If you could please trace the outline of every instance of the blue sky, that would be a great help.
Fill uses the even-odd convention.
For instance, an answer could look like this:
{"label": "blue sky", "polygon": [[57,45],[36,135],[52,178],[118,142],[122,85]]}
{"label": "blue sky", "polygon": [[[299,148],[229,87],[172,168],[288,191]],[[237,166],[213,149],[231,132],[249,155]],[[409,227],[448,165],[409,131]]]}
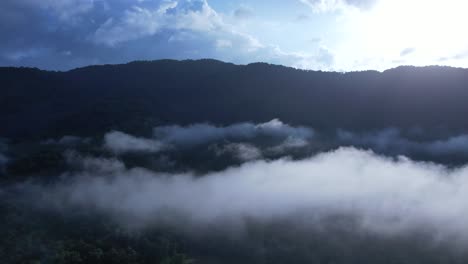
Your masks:
{"label": "blue sky", "polygon": [[91,64],[123,63],[134,60],[212,58],[240,64],[261,61],[306,69],[344,71],[371,69],[382,70],[401,65],[445,65],[461,67],[468,67],[468,37],[463,26],[468,24],[466,13],[468,5],[464,0],[251,0],[240,1],[218,0],[1,0],[0,8],[0,66],[32,66],[45,69],[64,70]]}

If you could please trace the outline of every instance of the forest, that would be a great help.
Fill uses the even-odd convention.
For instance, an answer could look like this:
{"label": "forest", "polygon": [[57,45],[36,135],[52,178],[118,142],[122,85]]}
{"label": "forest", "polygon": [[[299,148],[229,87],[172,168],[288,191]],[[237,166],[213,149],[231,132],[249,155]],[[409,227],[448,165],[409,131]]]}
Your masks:
{"label": "forest", "polygon": [[382,72],[372,71],[346,73],[309,71],[262,63],[238,65],[212,60],[161,61],[133,61],[127,64],[90,66],[67,71],[46,71],[34,68],[0,67],[0,219],[0,263],[160,263],[164,264],[213,263],[393,263],[467,263],[466,201],[468,190],[468,123],[462,113],[468,111],[468,70],[448,67],[420,67],[404,66]]}

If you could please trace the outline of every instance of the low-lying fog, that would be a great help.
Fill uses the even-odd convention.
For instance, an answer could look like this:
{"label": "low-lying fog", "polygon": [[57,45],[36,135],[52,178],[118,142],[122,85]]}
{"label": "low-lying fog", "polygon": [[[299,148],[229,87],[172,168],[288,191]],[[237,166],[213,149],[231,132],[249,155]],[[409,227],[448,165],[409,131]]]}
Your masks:
{"label": "low-lying fog", "polygon": [[[465,241],[468,237],[468,227],[466,220],[468,216],[468,169],[464,166],[450,167],[432,162],[415,161],[402,155],[418,154],[434,157],[442,155],[468,157],[468,136],[461,135],[429,140],[419,140],[416,133],[404,133],[394,129],[360,133],[338,130],[334,135],[324,135],[310,128],[289,126],[276,119],[263,124],[241,123],[223,127],[206,124],[196,124],[189,126],[157,126],[150,137],[135,136],[119,131],[110,131],[100,140],[67,136],[61,139],[51,139],[41,142],[41,146],[61,145],[67,169],[54,179],[45,181],[28,177],[4,188],[3,192],[38,208],[64,212],[78,210],[94,212],[106,215],[124,227],[139,230],[163,223],[184,229],[202,229],[211,225],[224,226],[226,231],[241,233],[246,219],[264,222],[290,218],[302,225],[318,226],[326,219],[338,216],[344,219],[354,219],[350,227],[386,236],[415,231],[430,232],[434,239]],[[228,159],[225,166],[218,169],[198,171],[182,163],[188,163],[203,151],[210,154],[201,154],[207,164],[216,159]],[[145,158],[156,155],[152,162],[174,167],[183,166],[181,170],[158,170],[153,167],[138,166],[126,160]],[[94,152],[80,151],[80,145],[94,145]],[[2,154],[1,165],[7,162],[6,154]]]}

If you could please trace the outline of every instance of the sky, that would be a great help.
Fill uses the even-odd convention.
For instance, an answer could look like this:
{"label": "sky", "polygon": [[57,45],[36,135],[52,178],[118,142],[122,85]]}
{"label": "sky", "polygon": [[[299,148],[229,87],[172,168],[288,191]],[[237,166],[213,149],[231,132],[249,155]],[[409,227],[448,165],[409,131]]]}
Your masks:
{"label": "sky", "polygon": [[0,66],[26,66],[52,70],[66,70],[93,64],[114,64],[138,60],[211,58],[239,64],[264,62],[304,69],[331,71],[383,70],[401,65],[445,65],[457,67],[468,67],[468,35],[464,33],[468,20],[468,2],[463,0],[257,0],[233,1],[229,0],[1,0],[0,5]]}

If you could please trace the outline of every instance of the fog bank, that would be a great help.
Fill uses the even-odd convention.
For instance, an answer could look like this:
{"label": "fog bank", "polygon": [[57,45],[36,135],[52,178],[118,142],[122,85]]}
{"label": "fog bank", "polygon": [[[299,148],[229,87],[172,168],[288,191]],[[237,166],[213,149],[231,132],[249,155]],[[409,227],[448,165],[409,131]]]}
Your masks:
{"label": "fog bank", "polygon": [[464,240],[468,238],[467,226],[468,208],[466,201],[468,197],[468,168],[448,169],[441,165],[411,161],[407,158],[389,159],[370,152],[351,148],[342,148],[299,161],[284,159],[273,161],[254,161],[216,173],[211,173],[197,177],[191,174],[162,174],[139,168],[128,169],[120,165],[104,172],[97,164],[102,163],[116,164],[116,160],[80,158],[80,162],[86,165],[81,172],[66,177],[54,184],[26,183],[18,185],[17,189],[34,196],[34,202],[46,208],[92,210],[107,214],[125,226],[143,228],[164,219],[171,219],[172,224],[183,223],[198,226],[206,226],[213,223],[233,223],[242,224],[244,218],[249,218],[264,221],[299,215],[306,217],[304,222],[317,223],[312,219],[320,219],[335,215],[347,215],[359,219],[359,225],[364,229],[382,234],[396,234],[413,230],[426,229],[442,237],[454,236]]}

